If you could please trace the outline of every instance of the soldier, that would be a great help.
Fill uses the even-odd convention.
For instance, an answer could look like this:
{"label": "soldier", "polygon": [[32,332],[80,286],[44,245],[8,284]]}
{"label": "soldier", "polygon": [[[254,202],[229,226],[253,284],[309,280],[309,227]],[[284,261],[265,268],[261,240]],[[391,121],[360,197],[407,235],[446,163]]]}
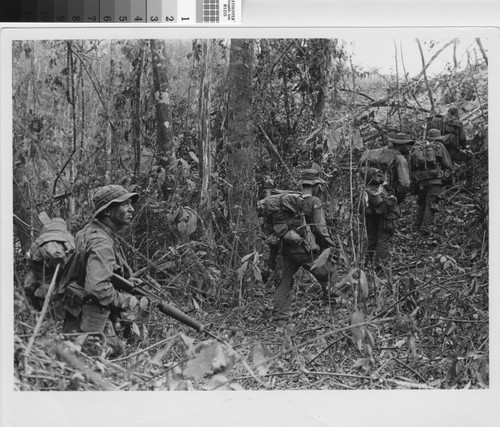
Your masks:
{"label": "soldier", "polygon": [[400,210],[399,206],[404,200],[410,185],[408,164],[404,156],[408,154],[410,147],[415,141],[406,134],[398,133],[389,137],[389,147],[370,150],[365,151],[360,160],[360,172],[361,178],[364,183],[362,200],[360,202],[360,209],[363,214],[364,212],[367,236],[367,263],[375,265],[378,270],[383,266],[387,266],[390,254],[390,242],[395,231],[395,222],[400,216]]}
{"label": "soldier", "polygon": [[439,210],[439,202],[442,197],[443,187],[442,178],[453,171],[453,164],[448,152],[442,143],[443,139],[441,132],[437,129],[431,129],[427,132],[426,141],[417,142],[412,148],[410,155],[410,162],[412,178],[417,192],[417,208],[416,227],[422,234],[427,235],[432,233],[435,213]]}
{"label": "soldier", "polygon": [[[301,267],[311,272],[321,285],[324,300],[328,302],[330,282],[334,283],[336,276],[336,267],[330,259],[322,266],[311,271],[312,264],[325,249],[334,246],[327,227],[321,200],[316,195],[321,184],[326,182],[319,177],[318,170],[308,169],[302,172],[299,178],[299,184],[302,188],[302,195],[303,199],[302,208],[305,223],[309,226],[312,233],[313,242],[309,242],[307,246],[301,243],[283,240],[282,245],[282,261],[283,269],[281,279],[276,287],[274,295],[273,320],[277,322],[278,326],[284,326],[290,316],[291,294],[295,274]],[[299,227],[298,233],[307,238],[304,233],[307,227]]]}
{"label": "soldier", "polygon": [[464,159],[461,150],[467,150],[467,141],[463,125],[459,118],[457,106],[451,106],[444,118],[443,122],[442,140],[445,147],[450,155],[452,161],[458,162]]}
{"label": "soldier", "polygon": [[459,118],[458,109],[456,106],[451,106],[444,118],[443,133],[443,144],[449,153],[452,161],[458,163],[463,163],[465,168],[464,173],[466,181],[466,187],[471,187],[474,170],[474,158],[468,145],[466,136],[463,125]]}
{"label": "soldier", "polygon": [[98,189],[93,197],[94,209],[93,220],[76,234],[74,258],[70,262],[66,278],[61,279],[68,283],[63,300],[66,313],[64,332],[100,332],[105,335],[110,357],[120,355],[124,350],[124,344],[116,335],[111,316],[118,315],[124,320],[134,321],[140,308],[145,308],[146,300],[139,301],[136,297],[128,293],[118,291],[113,284],[113,273],[131,280],[132,271],[125,259],[117,234],[124,227],[130,225],[134,210],[131,203],[138,199],[138,194],[129,192],[119,185],[108,185]]}

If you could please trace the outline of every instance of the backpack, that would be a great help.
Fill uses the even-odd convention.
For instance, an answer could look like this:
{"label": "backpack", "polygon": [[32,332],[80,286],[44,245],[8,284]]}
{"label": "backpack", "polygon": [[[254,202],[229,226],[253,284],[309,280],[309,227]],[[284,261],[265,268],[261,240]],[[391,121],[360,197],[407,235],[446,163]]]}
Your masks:
{"label": "backpack", "polygon": [[263,219],[264,229],[269,234],[274,231],[277,236],[281,237],[290,229],[294,229],[301,226],[303,197],[300,192],[294,192],[278,190],[271,190],[276,194],[272,194],[257,202],[257,207],[258,215]]}
{"label": "backpack", "polygon": [[410,152],[410,166],[414,179],[418,181],[433,178],[440,178],[442,174],[437,154],[438,148],[436,143],[429,141],[420,141],[413,146]]}
{"label": "backpack", "polygon": [[271,190],[276,194],[271,194],[258,202],[257,207],[258,214],[263,220],[263,225],[264,231],[270,236],[266,241],[267,244],[273,246],[278,245],[280,241],[291,244],[303,245],[307,252],[317,252],[319,247],[310,226],[306,222],[303,209],[304,198],[303,193],[278,190]]}
{"label": "backpack", "polygon": [[436,114],[435,116],[430,116],[427,118],[426,129],[426,133],[431,129],[436,129],[440,130],[443,139],[442,143],[447,149],[450,142],[453,143],[453,139],[458,137],[465,138],[463,130],[461,126],[458,130],[455,127],[454,123],[456,123],[454,120],[452,121],[449,120],[449,116],[444,116],[440,114]]}
{"label": "backpack", "polygon": [[364,180],[365,184],[370,185],[389,184],[392,178],[391,174],[393,165],[396,159],[397,154],[386,148],[372,149],[364,152],[360,161],[360,175]]}
{"label": "backpack", "polygon": [[59,265],[57,280],[59,282],[64,269],[72,257],[75,249],[75,243],[74,238],[68,230],[66,222],[61,218],[55,218],[51,219],[45,212],[40,213],[39,218],[43,225],[41,232],[30,248],[28,261],[29,269],[24,281],[24,291],[30,302],[35,309],[41,310],[50,284],[54,278],[57,266]]}

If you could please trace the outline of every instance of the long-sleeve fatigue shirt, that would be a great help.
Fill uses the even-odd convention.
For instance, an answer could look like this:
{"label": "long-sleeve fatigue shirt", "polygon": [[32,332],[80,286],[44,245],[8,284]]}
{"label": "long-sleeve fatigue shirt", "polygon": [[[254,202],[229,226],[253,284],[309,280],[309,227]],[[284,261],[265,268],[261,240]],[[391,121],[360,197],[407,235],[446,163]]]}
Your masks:
{"label": "long-sleeve fatigue shirt", "polygon": [[123,309],[127,309],[129,295],[116,290],[112,283],[113,272],[126,278],[130,277],[132,272],[126,261],[115,232],[98,220],[94,220],[77,233],[75,241],[76,270],[73,276],[84,288],[86,294],[94,298],[100,305]]}
{"label": "long-sleeve fatigue shirt", "polygon": [[304,195],[303,210],[306,221],[306,223],[310,225],[312,233],[314,234],[317,243],[322,249],[331,245],[331,238],[326,223],[324,212],[321,201],[318,197],[310,195]]}

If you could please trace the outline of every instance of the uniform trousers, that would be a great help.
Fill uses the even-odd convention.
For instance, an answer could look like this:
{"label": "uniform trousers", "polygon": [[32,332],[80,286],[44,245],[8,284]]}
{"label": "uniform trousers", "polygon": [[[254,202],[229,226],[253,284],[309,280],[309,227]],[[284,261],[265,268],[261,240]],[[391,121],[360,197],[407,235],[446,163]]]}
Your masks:
{"label": "uniform trousers", "polygon": [[318,281],[322,288],[325,297],[328,293],[328,284],[336,282],[336,268],[334,264],[331,260],[327,261],[324,266],[310,270],[315,260],[321,253],[314,254],[308,253],[300,246],[290,245],[283,245],[282,254],[283,270],[281,279],[276,286],[274,296],[273,319],[278,320],[286,319],[289,317],[292,297],[292,290],[294,283],[294,276],[301,267],[309,271]]}

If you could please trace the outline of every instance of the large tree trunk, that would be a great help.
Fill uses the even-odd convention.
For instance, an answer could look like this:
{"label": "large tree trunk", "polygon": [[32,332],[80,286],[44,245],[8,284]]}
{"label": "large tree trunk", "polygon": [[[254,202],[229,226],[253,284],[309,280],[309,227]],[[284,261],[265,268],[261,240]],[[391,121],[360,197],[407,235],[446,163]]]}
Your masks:
{"label": "large tree trunk", "polygon": [[313,57],[309,69],[312,81],[312,84],[315,89],[315,96],[313,108],[313,114],[314,118],[317,122],[321,122],[323,119],[326,102],[332,81],[333,69],[333,61],[335,49],[334,39],[313,39],[309,42],[312,43],[312,53]]}
{"label": "large tree trunk", "polygon": [[142,75],[144,55],[144,42],[139,40],[139,52],[137,56],[137,62],[133,64],[135,71],[135,84],[131,101],[132,119],[131,128],[133,149],[134,153],[134,177],[137,181],[141,172],[141,142],[140,121],[141,105],[140,100],[141,90],[140,92]]}
{"label": "large tree trunk", "polygon": [[256,208],[256,186],[254,176],[255,157],[254,146],[254,137],[251,120],[252,94],[252,80],[254,65],[254,49],[253,40],[245,39],[235,39],[231,41],[228,83],[229,96],[228,101],[228,123],[227,142],[229,154],[228,165],[228,181],[231,185],[228,192],[228,204],[232,223],[235,230],[235,251],[240,255],[250,252],[254,243],[257,229]]}
{"label": "large tree trunk", "polygon": [[[166,49],[163,41],[151,39],[150,44],[152,55],[153,83],[154,87],[156,115],[157,123],[157,146],[160,166],[166,169],[171,165],[175,157],[173,142],[172,119],[171,101],[168,80],[167,70]],[[163,197],[167,199],[170,192],[168,189],[173,183],[167,180],[162,187]]]}
{"label": "large tree trunk", "polygon": [[212,156],[212,150],[210,126],[210,112],[211,108],[210,87],[210,67],[209,67],[211,52],[211,42],[205,39],[202,43],[201,74],[200,82],[198,124],[200,167],[200,174],[201,182],[199,212],[205,226],[206,235],[209,242],[213,242],[212,223],[211,198],[211,185],[212,164],[211,160]]}

